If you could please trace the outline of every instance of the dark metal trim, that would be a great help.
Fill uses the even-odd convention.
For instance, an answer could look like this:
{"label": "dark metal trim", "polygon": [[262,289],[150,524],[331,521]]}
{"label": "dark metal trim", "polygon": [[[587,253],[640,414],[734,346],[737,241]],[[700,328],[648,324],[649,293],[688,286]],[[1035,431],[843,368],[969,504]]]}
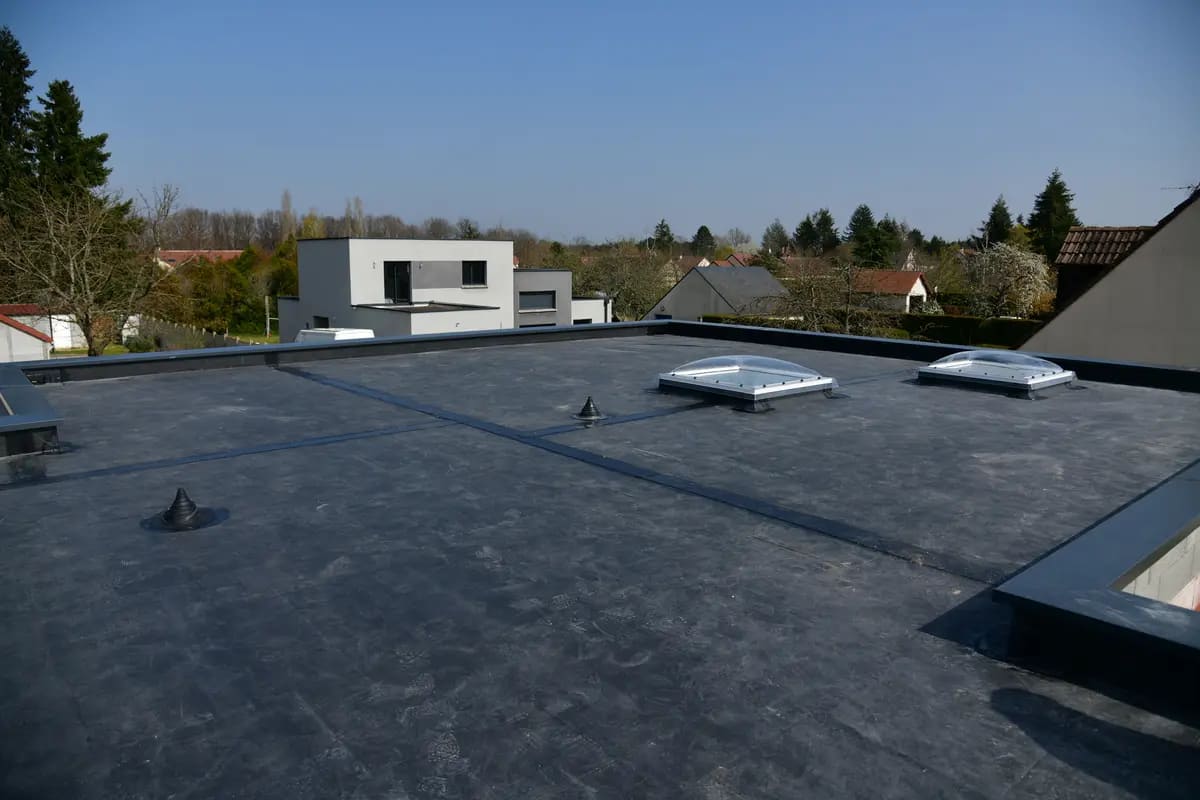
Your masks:
{"label": "dark metal trim", "polygon": [[[632,322],[452,333],[313,344],[258,345],[103,357],[14,363],[34,383],[121,377],[169,372],[249,366],[269,366],[340,358],[387,355],[553,341],[647,335],[673,335],[928,362],[973,348],[969,346],[675,320],[646,320]],[[1200,370],[1032,353],[1076,372],[1079,379],[1200,393]]]}

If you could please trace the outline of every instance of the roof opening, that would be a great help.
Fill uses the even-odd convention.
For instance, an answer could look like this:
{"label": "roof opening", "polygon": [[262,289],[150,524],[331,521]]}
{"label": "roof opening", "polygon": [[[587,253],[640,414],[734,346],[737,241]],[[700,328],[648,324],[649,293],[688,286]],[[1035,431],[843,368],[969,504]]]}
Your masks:
{"label": "roof opening", "polygon": [[1030,392],[1072,382],[1076,377],[1075,373],[1049,361],[1021,353],[998,350],[970,350],[944,357],[918,369],[918,379],[964,383],[993,388],[1024,390]]}
{"label": "roof opening", "polygon": [[729,355],[703,359],[687,363],[659,376],[659,389],[670,389],[707,394],[755,403],[788,396],[835,389],[838,381],[797,364],[777,359],[747,355]]}
{"label": "roof opening", "polygon": [[1139,596],[1200,612],[1200,526],[1177,537],[1144,563],[1140,564],[1130,576],[1119,582],[1116,588]]}

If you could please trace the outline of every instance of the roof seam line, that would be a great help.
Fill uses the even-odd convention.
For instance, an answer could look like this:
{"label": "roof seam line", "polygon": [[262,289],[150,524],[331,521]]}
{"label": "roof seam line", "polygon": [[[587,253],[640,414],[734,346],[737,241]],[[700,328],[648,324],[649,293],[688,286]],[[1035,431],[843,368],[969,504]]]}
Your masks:
{"label": "roof seam line", "polygon": [[957,564],[954,568],[930,561],[952,558],[947,555],[912,547],[879,534],[847,523],[792,509],[751,496],[710,486],[688,479],[663,473],[625,461],[578,448],[464,414],[291,366],[279,366],[278,370],[317,383],[445,420],[629,477],[730,506],[794,527],[831,538],[921,567],[927,568],[980,584],[989,585],[1003,577],[990,570],[979,570],[967,563]]}

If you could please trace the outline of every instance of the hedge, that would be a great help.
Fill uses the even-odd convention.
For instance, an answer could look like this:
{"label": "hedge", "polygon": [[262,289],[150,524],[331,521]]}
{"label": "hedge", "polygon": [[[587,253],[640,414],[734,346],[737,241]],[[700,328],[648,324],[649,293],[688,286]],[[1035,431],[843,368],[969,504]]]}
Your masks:
{"label": "hedge", "polygon": [[[1017,348],[1026,342],[1044,323],[1037,320],[1006,318],[985,318],[961,315],[894,314],[881,313],[877,335],[893,338],[910,338],[914,340],[967,345],[985,345],[994,347]],[[779,328],[801,328],[796,321],[779,318],[757,316],[705,315],[702,321],[707,322]]]}

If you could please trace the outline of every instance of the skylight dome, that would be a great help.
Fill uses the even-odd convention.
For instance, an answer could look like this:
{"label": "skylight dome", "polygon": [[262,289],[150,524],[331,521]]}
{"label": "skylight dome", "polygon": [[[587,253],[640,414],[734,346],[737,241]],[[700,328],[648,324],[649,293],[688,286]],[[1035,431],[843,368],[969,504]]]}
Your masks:
{"label": "skylight dome", "polygon": [[997,350],[970,350],[944,357],[918,370],[920,379],[927,379],[971,383],[994,387],[1022,389],[1031,391],[1074,381],[1076,376],[1074,372],[1067,370],[1052,362],[1022,353]]}
{"label": "skylight dome", "polygon": [[804,366],[778,359],[749,355],[729,355],[703,359],[687,363],[659,376],[659,388],[669,388],[720,395],[753,402],[792,395],[837,388],[836,379],[822,375]]}

